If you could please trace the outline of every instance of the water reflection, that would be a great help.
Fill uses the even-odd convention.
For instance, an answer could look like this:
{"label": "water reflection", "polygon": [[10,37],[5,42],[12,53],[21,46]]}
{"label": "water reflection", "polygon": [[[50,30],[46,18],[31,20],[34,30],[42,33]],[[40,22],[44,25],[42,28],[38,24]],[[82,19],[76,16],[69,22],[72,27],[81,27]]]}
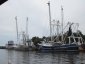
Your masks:
{"label": "water reflection", "polygon": [[[64,52],[58,53],[47,53],[33,52],[23,52],[19,51],[7,50],[3,50],[5,51],[0,50],[0,54],[1,52],[0,57],[1,55],[1,53],[3,58],[2,59],[8,59],[6,60],[5,60],[2,62],[1,63],[1,57],[0,60],[0,64],[7,64],[3,62],[9,61],[8,60],[9,58],[10,59],[12,63],[13,64],[79,64],[83,63],[84,64],[85,62],[85,53],[70,53],[72,52],[68,53],[62,53]],[[4,52],[5,56],[3,54]]]}

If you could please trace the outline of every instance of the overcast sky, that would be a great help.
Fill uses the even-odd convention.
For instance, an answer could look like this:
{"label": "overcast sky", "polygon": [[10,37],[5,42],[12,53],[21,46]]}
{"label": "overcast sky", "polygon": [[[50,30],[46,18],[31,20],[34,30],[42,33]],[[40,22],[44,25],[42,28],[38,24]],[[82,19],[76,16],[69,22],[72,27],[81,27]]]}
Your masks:
{"label": "overcast sky", "polygon": [[[25,31],[26,21],[26,17],[30,18],[29,19],[29,23],[28,28],[30,38],[34,36],[38,36],[40,37],[45,36],[49,36],[49,22],[48,9],[48,5],[45,3],[48,3],[49,0],[8,0],[7,2],[0,6],[0,45],[2,45],[6,44],[8,40],[12,40],[16,41],[16,27],[15,16],[17,16],[18,22],[19,32],[24,31]],[[63,5],[64,11],[64,23],[67,23],[68,21],[76,23],[79,23],[79,31],[80,29],[83,33],[84,35],[85,33],[85,27],[84,29],[85,21],[85,0],[50,0],[51,4],[51,9],[52,21],[53,19],[57,20],[60,20],[61,22],[61,5]]]}

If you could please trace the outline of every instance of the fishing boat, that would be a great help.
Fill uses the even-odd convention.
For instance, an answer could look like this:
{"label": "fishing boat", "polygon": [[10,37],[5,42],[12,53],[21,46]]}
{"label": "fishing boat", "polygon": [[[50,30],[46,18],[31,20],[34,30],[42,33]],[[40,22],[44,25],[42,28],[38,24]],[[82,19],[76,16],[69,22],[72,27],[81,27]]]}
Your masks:
{"label": "fishing boat", "polygon": [[[38,48],[40,51],[45,51],[45,52],[52,51],[52,52],[61,51],[63,52],[64,51],[64,52],[67,52],[67,51],[78,51],[79,50],[79,46],[78,43],[76,42],[76,40],[75,40],[75,36],[73,35],[71,27],[73,25],[73,23],[69,23],[67,24],[69,26],[69,30],[65,33],[65,36],[64,36],[64,29],[63,29],[63,9],[61,5],[61,12],[62,12],[62,23],[61,23],[62,30],[61,31],[62,31],[62,34],[60,35],[61,36],[61,40],[59,40],[59,32],[58,31],[59,31],[59,21],[57,22],[57,25],[55,25],[55,23],[53,24],[51,20],[51,12],[50,12],[50,2],[48,3],[48,6],[49,6],[49,21],[50,21],[49,23],[50,23],[50,36],[51,38],[50,39],[51,39],[51,41],[45,41],[40,44],[39,45]],[[52,35],[52,24],[53,26],[57,26],[57,32],[58,34],[57,34],[57,37],[55,39],[54,40]],[[57,41],[55,42],[55,39],[57,39]],[[66,39],[68,39],[66,40]],[[77,37],[76,37],[77,38]],[[68,41],[67,40],[68,40]],[[72,40],[72,41],[71,41]],[[67,41],[67,42],[66,41]]]}
{"label": "fishing boat", "polygon": [[[39,44],[39,49],[40,51],[49,52],[47,51],[55,52],[59,51],[60,52],[66,52],[70,51],[68,52],[72,51],[70,52],[79,51],[85,51],[85,45],[84,40],[80,34],[80,33],[78,30],[77,33],[73,33],[71,28],[72,24],[70,24],[69,28],[69,32],[68,30],[66,36],[64,34],[64,41],[63,42],[61,41],[53,42],[55,41],[51,41],[45,42],[47,41],[42,42],[42,44]],[[57,39],[58,39],[58,38],[57,37]]]}
{"label": "fishing boat", "polygon": [[17,36],[17,43],[15,47],[14,46],[14,50],[24,51],[28,51],[29,49],[29,42],[30,44],[29,40],[28,29],[28,18],[27,16],[26,23],[26,31],[27,32],[23,31],[19,33],[18,32],[18,28],[17,17],[15,17],[16,22],[16,26]]}

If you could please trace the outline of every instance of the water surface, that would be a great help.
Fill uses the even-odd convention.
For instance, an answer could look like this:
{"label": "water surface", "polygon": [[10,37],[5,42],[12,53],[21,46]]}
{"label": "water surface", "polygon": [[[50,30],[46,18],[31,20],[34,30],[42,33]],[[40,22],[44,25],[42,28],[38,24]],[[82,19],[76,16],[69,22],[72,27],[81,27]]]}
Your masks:
{"label": "water surface", "polygon": [[59,53],[48,53],[34,52],[30,51],[32,52],[24,52],[20,51],[6,50],[0,49],[0,64],[8,64],[8,60],[9,60],[13,63],[11,64],[83,64],[81,63],[85,64],[85,53],[81,52],[83,53],[70,53],[72,52],[66,53],[61,53],[63,52]]}

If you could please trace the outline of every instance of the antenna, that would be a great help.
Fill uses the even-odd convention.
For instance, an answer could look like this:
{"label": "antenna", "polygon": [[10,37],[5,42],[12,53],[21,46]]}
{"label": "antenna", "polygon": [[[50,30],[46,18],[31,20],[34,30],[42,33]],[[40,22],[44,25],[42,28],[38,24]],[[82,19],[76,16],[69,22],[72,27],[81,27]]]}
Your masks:
{"label": "antenna", "polygon": [[16,22],[16,26],[17,38],[17,43],[18,41],[18,26],[17,19],[17,15],[15,18]]}
{"label": "antenna", "polygon": [[49,7],[49,20],[50,28],[50,32],[51,42],[52,40],[52,33],[51,22],[51,14],[50,5],[50,1],[47,3]]}

